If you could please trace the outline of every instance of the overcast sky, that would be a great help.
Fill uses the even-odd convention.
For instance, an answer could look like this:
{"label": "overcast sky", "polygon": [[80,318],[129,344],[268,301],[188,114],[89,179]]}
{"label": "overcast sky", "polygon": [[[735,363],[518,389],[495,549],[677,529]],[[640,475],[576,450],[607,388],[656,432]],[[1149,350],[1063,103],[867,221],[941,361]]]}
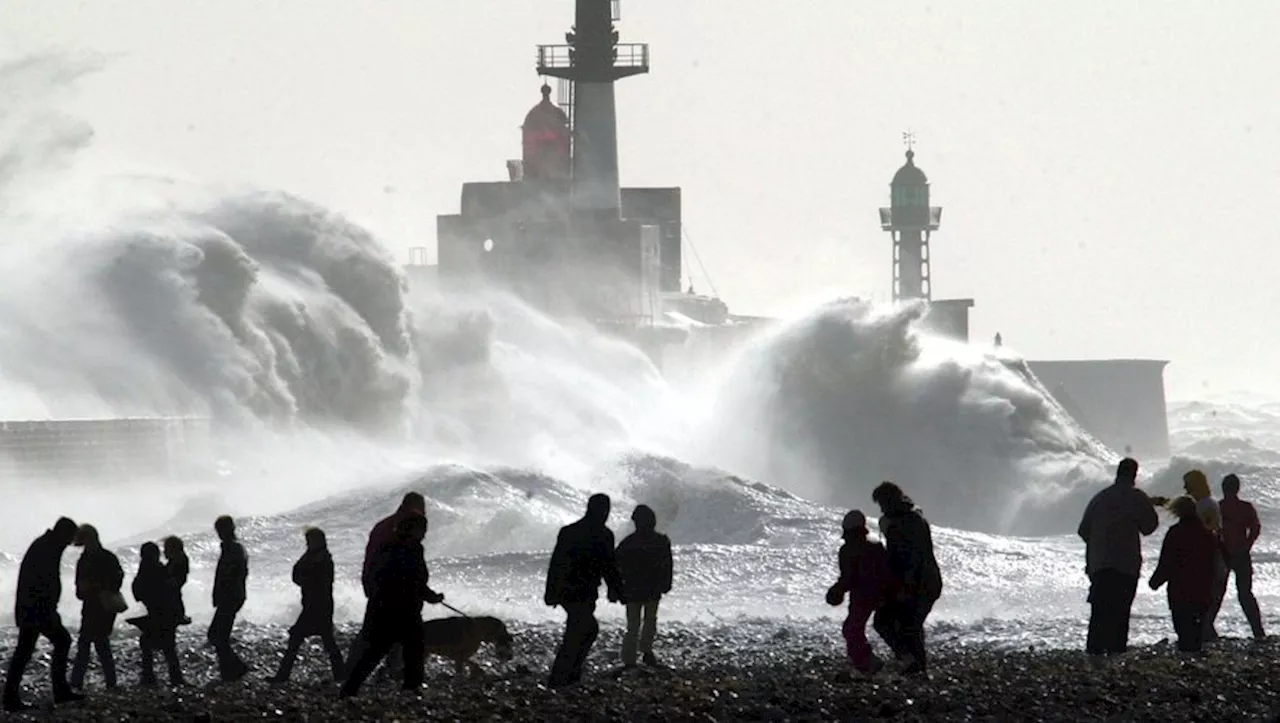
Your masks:
{"label": "overcast sky", "polygon": [[[974,297],[973,335],[982,342],[999,330],[1008,344],[1036,358],[1157,357],[1172,360],[1166,376],[1171,397],[1190,397],[1236,389],[1280,392],[1275,243],[1280,243],[1280,4],[1272,2],[858,2],[854,0],[632,0],[623,3],[622,39],[652,43],[653,74],[623,81],[619,90],[621,161],[625,185],[682,185],[688,231],[720,295],[740,313],[782,313],[835,293],[886,297],[890,287],[890,244],[875,211],[888,202],[888,182],[902,161],[901,131],[917,132],[917,163],[930,175],[934,203],[946,209],[934,245],[935,297]],[[534,45],[561,42],[572,17],[572,0],[5,0],[0,23],[0,59],[53,49],[108,51],[118,57],[87,83],[76,104],[104,145],[135,163],[196,178],[242,180],[291,191],[328,205],[373,229],[403,258],[410,246],[434,246],[434,215],[456,212],[461,182],[505,178],[504,160],[519,156],[518,124],[539,97]]]}

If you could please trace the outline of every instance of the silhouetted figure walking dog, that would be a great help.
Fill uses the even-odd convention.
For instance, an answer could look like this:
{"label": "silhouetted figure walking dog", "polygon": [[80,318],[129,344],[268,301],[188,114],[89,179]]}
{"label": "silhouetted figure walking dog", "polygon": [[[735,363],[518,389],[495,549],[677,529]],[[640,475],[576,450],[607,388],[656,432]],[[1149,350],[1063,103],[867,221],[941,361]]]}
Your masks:
{"label": "silhouetted figure walking dog", "polygon": [[[174,571],[161,563],[159,547],[153,541],[141,545],[139,567],[131,586],[134,598],[146,607],[148,615],[127,620],[140,629],[141,670],[140,683],[145,686],[154,686],[157,682],[154,666],[155,651],[161,652],[167,665],[170,686],[186,685],[176,650],[176,631],[184,618],[181,588],[185,580],[185,569],[181,579],[174,577]],[[166,549],[172,544],[166,539]]]}
{"label": "silhouetted figure walking dog", "polygon": [[39,637],[44,636],[53,646],[50,674],[55,703],[82,701],[83,696],[72,691],[67,680],[67,667],[71,638],[61,621],[57,608],[62,592],[60,569],[63,552],[74,541],[78,527],[74,521],[64,517],[31,544],[22,560],[16,585],[15,620],[19,634],[6,679],[3,704],[6,711],[15,712],[29,708],[20,698],[21,681]]}
{"label": "silhouetted figure walking dog", "polygon": [[427,519],[420,515],[410,515],[397,522],[395,540],[376,553],[371,572],[370,597],[360,634],[367,642],[367,647],[354,662],[339,695],[344,698],[356,695],[360,687],[396,643],[400,644],[403,651],[404,672],[403,689],[414,691],[421,688],[424,672],[424,652],[422,606],[424,601],[433,604],[443,602],[445,596],[431,589],[422,545],[427,529]]}
{"label": "silhouetted figure walking dog", "polygon": [[128,607],[120,593],[125,577],[117,555],[102,547],[97,529],[88,524],[80,526],[75,542],[85,549],[77,562],[75,581],[77,598],[82,601],[81,621],[75,658],[71,669],[70,684],[74,689],[82,688],[92,648],[97,651],[106,688],[115,688],[117,684],[116,670],[110,640],[117,615]]}
{"label": "silhouetted figure walking dog", "polygon": [[232,644],[232,632],[236,616],[246,601],[246,584],[248,573],[248,558],[243,546],[236,538],[234,520],[228,516],[221,516],[215,522],[215,529],[221,541],[221,552],[216,569],[212,597],[212,601],[215,611],[207,633],[208,642],[214,647],[217,654],[219,670],[222,680],[230,682],[240,679],[249,672],[250,668],[235,651]]}
{"label": "silhouetted figure walking dog", "polygon": [[[397,525],[404,519],[411,516],[425,516],[425,498],[419,492],[408,492],[404,496],[397,510],[387,517],[381,520],[372,528],[367,541],[361,576],[362,587],[366,598],[371,598],[373,589],[373,569],[378,553],[388,545],[395,541]],[[368,646],[368,641],[358,633],[351,643],[347,659],[348,667],[362,657]],[[387,669],[398,668],[403,656],[396,645],[387,654]]]}
{"label": "silhouetted figure walking dog", "polygon": [[329,658],[335,681],[342,682],[345,672],[341,652],[335,639],[333,586],[334,582],[334,565],[324,532],[317,528],[309,528],[305,533],[307,549],[292,569],[292,581],[301,588],[302,610],[290,631],[287,647],[273,682],[282,683],[289,680],[298,653],[306,637],[319,636]]}
{"label": "silhouetted figure walking dog", "polygon": [[549,565],[544,600],[547,605],[564,607],[567,616],[565,632],[552,667],[549,682],[550,687],[560,687],[580,682],[585,660],[600,630],[594,614],[601,580],[605,581],[610,602],[624,601],[622,595],[622,581],[617,568],[613,534],[606,524],[612,503],[607,495],[596,494],[589,498],[586,514],[583,518],[561,529]]}

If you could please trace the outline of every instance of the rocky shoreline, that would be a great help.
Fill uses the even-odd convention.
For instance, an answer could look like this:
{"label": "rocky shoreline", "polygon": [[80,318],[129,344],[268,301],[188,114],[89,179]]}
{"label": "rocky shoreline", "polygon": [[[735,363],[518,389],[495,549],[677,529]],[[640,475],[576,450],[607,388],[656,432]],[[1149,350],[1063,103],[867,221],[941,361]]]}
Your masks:
{"label": "rocky shoreline", "polygon": [[[94,661],[86,685],[89,700],[52,709],[47,684],[48,649],[42,646],[27,676],[23,695],[36,709],[4,720],[113,721],[219,721],[246,720],[329,721],[459,720],[728,721],[767,720],[824,721],[983,721],[990,720],[1273,721],[1280,712],[1280,693],[1274,684],[1280,644],[1225,641],[1202,658],[1183,659],[1165,643],[1095,665],[1079,651],[1003,651],[977,646],[948,645],[937,649],[928,680],[885,674],[869,680],[848,676],[838,631],[821,623],[776,621],[664,626],[658,644],[659,655],[671,669],[618,670],[619,629],[606,626],[593,653],[589,679],[577,688],[550,692],[542,683],[559,634],[553,626],[511,626],[517,639],[515,660],[500,665],[485,649],[477,657],[488,672],[484,679],[454,679],[451,666],[438,659],[429,660],[426,686],[419,696],[400,693],[393,682],[376,675],[355,701],[339,701],[326,673],[320,647],[305,648],[291,684],[276,687],[265,682],[278,663],[285,636],[283,627],[240,626],[241,653],[257,669],[247,680],[232,684],[216,683],[212,652],[202,646],[203,625],[185,629],[180,648],[191,687],[178,690],[137,688],[137,640],[119,628],[115,647],[122,688],[104,691]],[[14,643],[11,629],[0,650],[6,664]],[[354,629],[341,629],[343,647]]]}

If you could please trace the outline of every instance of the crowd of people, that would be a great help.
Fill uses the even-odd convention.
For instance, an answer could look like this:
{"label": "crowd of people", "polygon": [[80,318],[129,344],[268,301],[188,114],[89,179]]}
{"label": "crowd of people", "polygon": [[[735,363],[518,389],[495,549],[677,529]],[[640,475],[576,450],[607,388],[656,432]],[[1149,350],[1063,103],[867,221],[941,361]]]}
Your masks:
{"label": "crowd of people", "polygon": [[[1091,611],[1086,648],[1093,656],[1126,651],[1130,614],[1142,566],[1141,539],[1158,528],[1157,508],[1165,508],[1178,520],[1167,532],[1150,587],[1166,586],[1179,648],[1191,654],[1218,637],[1213,624],[1233,574],[1241,605],[1257,639],[1265,636],[1253,591],[1251,549],[1261,530],[1255,508],[1239,498],[1240,482],[1235,474],[1222,479],[1223,500],[1214,500],[1205,474],[1193,469],[1183,477],[1186,495],[1172,500],[1147,494],[1135,487],[1139,464],[1127,457],[1117,467],[1116,481],[1089,502],[1077,531],[1085,542]],[[431,588],[422,544],[429,527],[424,496],[410,491],[395,512],[373,526],[366,548],[360,581],[368,601],[362,625],[344,662],[334,629],[334,564],[322,529],[305,530],[305,550],[292,569],[293,582],[300,588],[302,605],[272,683],[287,682],[305,639],[319,636],[341,696],[352,697],[383,660],[402,663],[402,687],[413,691],[422,685],[424,668],[423,603],[444,604],[445,596]],[[18,638],[5,682],[3,705],[8,712],[27,708],[20,696],[21,680],[40,636],[53,644],[50,675],[55,704],[80,700],[91,656],[96,651],[105,687],[119,685],[110,642],[117,617],[129,608],[122,592],[125,576],[117,555],[104,548],[94,527],[63,518],[31,544],[20,565],[15,610]],[[673,588],[671,539],[657,531],[657,516],[647,505],[637,505],[631,517],[636,529],[618,544],[607,523],[612,503],[606,494],[591,495],[584,517],[560,529],[547,571],[544,603],[565,610],[565,630],[550,670],[549,687],[577,684],[600,628],[595,615],[602,583],[609,601],[625,605],[627,625],[620,653],[624,666],[659,665],[654,649],[660,600]],[[905,675],[924,675],[928,670],[924,625],[944,587],[928,523],[899,485],[884,481],[871,496],[880,509],[880,541],[870,540],[866,514],[854,509],[843,517],[838,580],[827,590],[826,603],[839,607],[848,597],[848,613],[842,629],[852,669],[872,676],[887,665],[875,655],[865,633],[868,622],[885,642]],[[191,571],[181,538],[172,536],[142,545],[130,592],[147,613],[126,621],[139,629],[141,685],[155,685],[154,653],[164,656],[170,686],[186,685],[176,647],[176,630],[190,622],[181,593]],[[216,653],[221,680],[238,681],[252,669],[234,650],[232,631],[245,601],[249,562],[231,517],[221,516],[213,524],[222,545],[212,587],[213,614],[205,638]],[[78,645],[68,679],[71,638],[59,615],[62,555],[72,545],[84,548],[75,568],[75,592],[82,605]]]}
{"label": "crowd of people", "polygon": [[1167,531],[1155,569],[1148,583],[1153,590],[1166,586],[1171,618],[1181,652],[1200,653],[1204,643],[1218,640],[1215,622],[1226,594],[1229,577],[1234,574],[1239,601],[1256,640],[1265,638],[1260,610],[1252,589],[1252,548],[1262,531],[1255,506],[1239,498],[1241,480],[1234,474],[1225,475],[1221,483],[1223,498],[1215,501],[1206,474],[1194,468],[1183,475],[1185,495],[1172,499],[1149,495],[1136,487],[1138,462],[1127,457],[1118,464],[1115,483],[1100,492],[1088,503],[1077,532],[1086,544],[1086,571],[1090,581],[1089,601],[1091,610],[1086,649],[1092,655],[1122,654],[1127,648],[1131,610],[1142,569],[1141,537],[1153,534],[1159,525],[1157,508],[1166,508],[1178,521]]}

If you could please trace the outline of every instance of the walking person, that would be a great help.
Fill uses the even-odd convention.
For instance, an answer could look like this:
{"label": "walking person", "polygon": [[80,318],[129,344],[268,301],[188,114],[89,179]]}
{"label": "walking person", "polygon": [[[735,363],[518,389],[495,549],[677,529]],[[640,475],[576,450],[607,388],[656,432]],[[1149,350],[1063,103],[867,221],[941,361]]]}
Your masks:
{"label": "walking person", "polygon": [[942,572],[933,553],[933,536],[926,521],[909,497],[894,482],[882,482],[871,494],[871,499],[881,507],[880,532],[883,536],[895,593],[876,620],[876,630],[899,658],[908,662],[902,673],[909,675],[924,675],[929,667],[924,641],[924,624],[938,599],[942,596]]}
{"label": "walking person", "polygon": [[39,638],[43,635],[53,646],[50,675],[55,704],[80,701],[85,697],[71,690],[67,678],[67,667],[71,638],[62,623],[57,609],[62,590],[60,571],[61,559],[65,549],[73,543],[78,527],[73,520],[63,517],[30,545],[21,562],[16,586],[15,621],[19,631],[6,678],[2,705],[8,713],[30,709],[20,698],[21,683]]}
{"label": "walking person", "polygon": [[[396,528],[402,520],[411,516],[426,516],[426,505],[424,496],[420,493],[411,491],[404,495],[398,508],[390,515],[378,521],[371,530],[367,542],[362,567],[361,582],[366,599],[371,598],[373,589],[373,575],[374,565],[381,551],[396,540]],[[362,657],[368,646],[368,641],[358,633],[351,642],[347,660],[349,666]],[[385,658],[387,662],[384,672],[394,674],[404,657],[395,643]]]}
{"label": "walking person", "polygon": [[[181,571],[183,579],[175,578],[172,566],[175,560],[171,556],[169,567],[161,562],[160,549],[153,541],[141,545],[139,566],[131,587],[134,598],[147,608],[146,616],[127,620],[140,629],[139,643],[141,654],[140,684],[149,687],[158,684],[154,668],[154,656],[158,650],[165,659],[170,685],[174,687],[186,686],[176,648],[176,632],[185,617],[181,588],[185,580],[185,570]],[[178,538],[167,538],[166,549],[172,549],[170,541]]]}
{"label": "walking person", "polygon": [[1223,547],[1229,572],[1234,574],[1238,600],[1256,640],[1262,640],[1266,638],[1258,603],[1252,591],[1253,566],[1251,552],[1254,545],[1261,533],[1260,521],[1255,506],[1239,498],[1241,482],[1237,474],[1227,474],[1222,481],[1223,498],[1219,505],[1222,521]]}
{"label": "walking person", "polygon": [[232,642],[232,632],[236,616],[246,601],[246,583],[249,570],[247,554],[236,537],[234,520],[228,516],[221,516],[215,522],[215,529],[221,541],[221,552],[216,568],[212,594],[212,601],[215,611],[207,633],[208,642],[215,648],[221,679],[225,682],[232,682],[242,678],[251,670],[235,651]]}
{"label": "walking person", "polygon": [[80,526],[74,542],[85,549],[77,562],[75,575],[76,597],[82,601],[81,620],[76,655],[71,668],[70,687],[82,690],[92,648],[96,651],[101,667],[105,687],[111,689],[117,686],[116,669],[110,641],[117,615],[127,610],[127,605],[120,593],[124,579],[124,572],[117,556],[101,545],[98,531],[90,524]]}
{"label": "walking person", "polygon": [[596,621],[596,601],[600,596],[600,580],[604,580],[608,590],[609,602],[623,601],[622,582],[613,546],[613,531],[608,528],[610,501],[608,495],[594,494],[587,501],[587,513],[578,521],[560,528],[547,570],[547,588],[542,600],[552,607],[561,606],[565,613],[564,635],[551,668],[550,687],[557,688],[575,684],[582,680],[582,669],[600,631],[600,623]]}
{"label": "walking person", "polygon": [[395,539],[376,554],[369,578],[370,596],[360,634],[367,643],[360,657],[352,662],[350,671],[340,690],[340,698],[354,697],[364,682],[395,644],[399,644],[403,652],[403,690],[419,691],[424,679],[424,646],[422,624],[422,607],[424,602],[438,604],[444,601],[444,596],[431,589],[422,543],[428,527],[426,516],[410,515],[401,519],[395,528]]}
{"label": "walking person", "polygon": [[657,532],[656,513],[649,507],[643,504],[636,507],[631,517],[637,529],[620,542],[615,553],[616,564],[622,581],[621,599],[625,602],[627,617],[627,629],[623,639],[622,656],[624,666],[631,667],[637,665],[638,654],[642,654],[645,665],[656,667],[659,663],[653,651],[659,605],[662,596],[672,591],[673,565],[671,542],[667,535]]}
{"label": "walking person", "polygon": [[1086,648],[1090,655],[1120,654],[1126,651],[1132,606],[1142,566],[1141,537],[1153,534],[1159,523],[1155,507],[1164,500],[1149,497],[1135,486],[1139,467],[1136,459],[1123,458],[1117,468],[1115,482],[1095,495],[1087,506],[1078,528],[1078,534],[1086,545],[1086,572],[1090,580],[1089,601],[1091,608]]}
{"label": "walking person", "polygon": [[842,604],[845,594],[849,594],[849,611],[842,628],[849,659],[854,669],[865,675],[873,675],[883,668],[884,664],[873,652],[866,635],[866,624],[888,599],[892,580],[887,552],[881,543],[869,540],[865,515],[858,509],[845,514],[842,524],[842,536],[845,541],[838,554],[839,579],[828,589],[826,602],[834,607]]}
{"label": "walking person", "polygon": [[334,583],[334,565],[324,532],[317,528],[310,528],[305,531],[306,550],[294,566],[292,572],[293,583],[301,589],[302,609],[294,625],[290,628],[287,647],[277,672],[270,682],[277,683],[288,683],[299,650],[307,637],[319,636],[329,658],[335,682],[341,683],[345,674],[341,652],[335,638],[333,589]]}
{"label": "walking person", "polygon": [[1173,501],[1169,507],[1180,520],[1166,534],[1156,568],[1149,582],[1151,589],[1155,590],[1168,582],[1168,603],[1180,650],[1185,653],[1199,653],[1202,649],[1205,622],[1204,618],[1214,595],[1215,559],[1219,554],[1217,538],[1204,524],[1196,509],[1196,502],[1190,497],[1183,496]]}

